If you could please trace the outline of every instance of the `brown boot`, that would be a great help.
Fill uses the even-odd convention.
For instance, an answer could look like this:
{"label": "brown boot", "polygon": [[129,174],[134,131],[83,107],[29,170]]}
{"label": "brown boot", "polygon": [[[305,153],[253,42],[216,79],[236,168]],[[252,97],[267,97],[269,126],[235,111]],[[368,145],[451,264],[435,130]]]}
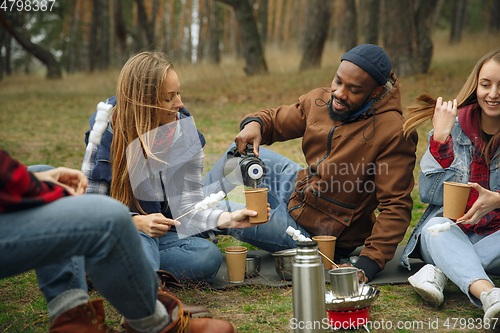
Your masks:
{"label": "brown boot", "polygon": [[[161,290],[165,292],[169,293],[173,296],[176,297],[172,290],[176,288],[181,288],[185,287],[182,284],[175,276],[168,272],[163,270],[158,270],[157,273]],[[212,317],[209,311],[206,307],[183,304],[184,312],[188,313],[190,317],[195,318],[201,318]]]}
{"label": "brown boot", "polygon": [[[184,311],[183,306],[181,301],[170,294],[169,294],[159,290],[158,299],[165,307],[171,318],[172,322],[164,329],[159,333],[210,333],[214,332],[221,333],[234,333],[237,331],[230,322],[224,320],[208,318],[191,318],[188,313]],[[139,333],[131,328],[125,320],[124,326],[128,333]]]}
{"label": "brown boot", "polygon": [[102,299],[97,299],[70,309],[64,312],[53,321],[49,329],[49,333],[91,333],[95,332],[102,333],[119,333],[119,332],[108,327],[104,321],[105,315]]}

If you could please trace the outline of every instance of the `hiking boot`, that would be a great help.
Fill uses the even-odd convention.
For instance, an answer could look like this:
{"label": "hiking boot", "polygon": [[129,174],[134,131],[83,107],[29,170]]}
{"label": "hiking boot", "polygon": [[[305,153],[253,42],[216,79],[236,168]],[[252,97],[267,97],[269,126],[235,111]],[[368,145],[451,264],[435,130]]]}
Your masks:
{"label": "hiking boot", "polygon": [[[486,292],[482,292],[480,298],[483,306],[484,314],[483,324],[489,323],[491,329],[500,327],[500,323],[498,323],[493,319],[500,319],[500,288],[494,288]],[[498,327],[493,327],[496,323]]]}
{"label": "hiking boot", "polygon": [[104,321],[105,315],[102,299],[97,299],[67,310],[57,317],[52,323],[49,329],[49,333],[91,333],[95,332],[102,333],[119,333],[119,331],[109,328]]}
{"label": "hiking boot", "polygon": [[171,292],[171,288],[183,288],[183,286],[181,282],[172,274],[166,271],[162,270],[157,270],[159,271],[156,271],[158,277],[160,288],[163,291],[167,292]]}
{"label": "hiking boot", "polygon": [[447,282],[447,278],[444,274],[440,269],[433,265],[428,264],[423,267],[416,273],[408,278],[409,283],[411,284],[417,293],[421,296],[423,300],[437,307],[442,304],[444,297],[443,291],[445,286]]}
{"label": "hiking boot", "polygon": [[[179,280],[175,276],[168,272],[163,270],[156,271],[158,277],[161,290],[170,294],[174,297],[176,297],[175,294],[171,290],[171,288],[183,288],[183,286]],[[184,312],[189,314],[190,317],[195,318],[200,318],[213,317],[209,311],[206,307],[183,304],[183,308]]]}
{"label": "hiking boot", "polygon": [[[214,332],[219,333],[234,333],[237,331],[230,322],[223,320],[208,318],[191,318],[188,313],[184,311],[182,302],[178,299],[170,294],[160,291],[158,294],[158,299],[165,307],[171,319],[171,323],[159,333],[210,333]],[[139,333],[129,326],[125,319],[124,326],[128,333]]]}

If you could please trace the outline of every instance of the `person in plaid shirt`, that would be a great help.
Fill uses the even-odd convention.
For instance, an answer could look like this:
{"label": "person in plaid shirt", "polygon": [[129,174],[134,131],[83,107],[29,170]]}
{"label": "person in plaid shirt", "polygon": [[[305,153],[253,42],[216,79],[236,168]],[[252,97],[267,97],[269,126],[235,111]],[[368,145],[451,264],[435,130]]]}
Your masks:
{"label": "person in plaid shirt", "polygon": [[[429,204],[413,233],[401,257],[402,264],[410,268],[409,257],[419,257],[428,264],[409,278],[409,282],[425,301],[438,306],[444,301],[443,289],[448,278],[456,284],[470,299],[472,303],[484,309],[484,323],[493,326],[500,327],[496,322],[500,315],[500,288],[496,288],[487,273],[499,274],[500,270],[500,231],[500,210],[495,203],[500,191],[499,149],[500,137],[500,49],[489,53],[479,60],[471,74],[455,100],[446,102],[440,96],[436,101],[428,95],[422,95],[417,98],[424,105],[411,108],[405,126],[406,133],[411,133],[426,119],[432,118],[433,129],[429,136],[429,146],[421,160],[420,193],[422,201]],[[471,187],[465,215],[457,219],[459,224],[451,225],[450,230],[438,233],[434,238],[427,229],[438,224],[455,222],[442,217],[443,193],[443,185],[445,181],[469,183]]]}
{"label": "person in plaid shirt", "polygon": [[35,268],[39,285],[47,301],[50,324],[49,332],[72,333],[89,332],[117,332],[107,326],[104,321],[105,313],[102,299],[90,300],[85,282],[85,271],[77,269],[84,266],[99,292],[124,316],[126,332],[234,332],[234,327],[227,321],[209,318],[192,318],[177,298],[160,290],[157,275],[148,262],[142,247],[139,235],[126,206],[109,197],[101,195],[83,195],[87,186],[87,180],[82,172],[62,167],[34,166],[28,168],[0,148],[0,279],[18,274]]}

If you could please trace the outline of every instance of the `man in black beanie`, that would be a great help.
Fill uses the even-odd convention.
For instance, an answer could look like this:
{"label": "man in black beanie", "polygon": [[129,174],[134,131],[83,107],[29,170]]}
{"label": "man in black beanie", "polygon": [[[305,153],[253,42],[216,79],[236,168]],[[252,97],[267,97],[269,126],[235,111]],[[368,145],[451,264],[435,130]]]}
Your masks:
{"label": "man in black beanie", "polygon": [[[375,45],[366,44],[357,46],[344,54],[330,87],[317,88],[299,98],[297,103],[246,115],[240,123],[240,132],[234,140],[239,152],[244,154],[247,144],[253,144],[255,154],[265,163],[267,172],[261,187],[268,187],[268,201],[271,207],[271,216],[269,222],[246,229],[233,229],[228,233],[236,238],[270,252],[296,247],[296,241],[284,231],[290,226],[300,231],[304,236],[331,235],[336,237],[335,261],[348,257],[357,247],[365,245],[355,266],[364,270],[368,281],[372,280],[376,274],[384,268],[387,261],[392,259],[398,244],[403,238],[411,220],[412,200],[410,195],[414,184],[413,174],[417,136],[406,138],[403,132],[403,120],[398,81],[391,69],[391,62],[383,49]],[[274,152],[258,146],[294,139],[302,136],[302,148],[307,164],[306,168]],[[211,170],[204,181],[207,186],[222,178],[223,157]],[[232,203],[234,209],[239,208],[238,204]],[[232,184],[225,183],[226,189]]]}

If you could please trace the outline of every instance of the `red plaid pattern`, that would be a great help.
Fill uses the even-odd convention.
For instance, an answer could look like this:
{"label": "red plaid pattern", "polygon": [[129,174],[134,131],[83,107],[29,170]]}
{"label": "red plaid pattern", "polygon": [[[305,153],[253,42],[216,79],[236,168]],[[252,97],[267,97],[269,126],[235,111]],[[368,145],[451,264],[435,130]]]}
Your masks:
{"label": "red plaid pattern", "polygon": [[[472,161],[470,167],[470,173],[469,182],[477,183],[485,189],[489,189],[490,170],[482,153],[484,143],[479,138],[479,126],[474,113],[476,110],[472,108],[468,108],[459,116],[461,124],[466,135],[474,142],[473,148]],[[473,232],[477,234],[488,235],[500,230],[500,209],[496,209],[483,216],[477,224],[473,225],[467,225],[459,224],[460,228],[467,233]],[[429,148],[432,155],[443,169],[449,167],[452,163],[454,159],[453,141],[451,135],[445,143],[441,143],[431,138]],[[467,212],[478,198],[478,191],[471,189],[466,208]],[[465,127],[462,123],[466,121]]]}
{"label": "red plaid pattern", "polygon": [[30,208],[48,203],[70,194],[60,186],[52,183],[44,182],[40,182],[34,175],[27,171],[27,167],[11,157],[8,153],[0,149],[0,213],[16,211]]}

